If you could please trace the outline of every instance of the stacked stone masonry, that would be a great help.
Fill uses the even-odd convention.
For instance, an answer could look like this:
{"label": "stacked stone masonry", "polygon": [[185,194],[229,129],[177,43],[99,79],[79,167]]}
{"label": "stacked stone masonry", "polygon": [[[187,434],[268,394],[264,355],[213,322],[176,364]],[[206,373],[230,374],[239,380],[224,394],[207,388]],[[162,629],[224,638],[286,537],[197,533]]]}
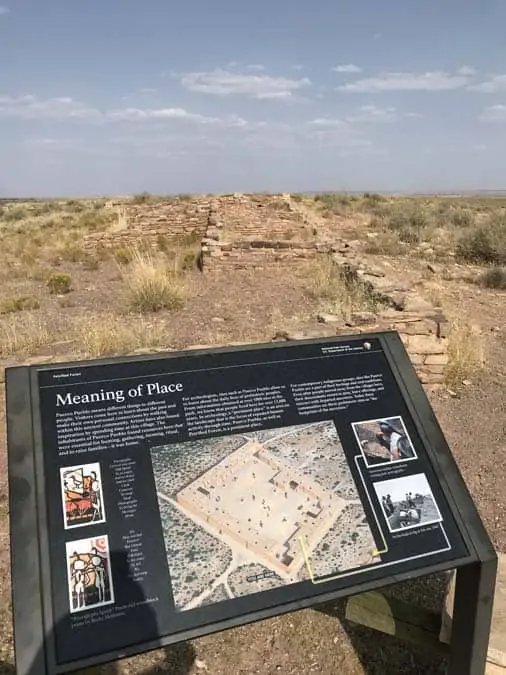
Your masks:
{"label": "stacked stone masonry", "polygon": [[293,264],[303,260],[314,259],[318,252],[329,246],[317,241],[315,229],[303,219],[293,207],[289,199],[283,196],[247,195],[232,195],[216,198],[210,206],[209,223],[202,249],[204,270],[208,272],[218,269],[261,269],[270,264],[277,263]]}
{"label": "stacked stone masonry", "polygon": [[186,236],[192,236],[201,240],[204,236],[208,226],[209,202],[200,200],[165,202],[149,204],[130,204],[116,207],[118,211],[118,224],[105,233],[92,233],[85,238],[84,247],[91,250],[98,246],[115,249],[134,246],[139,244],[156,246],[161,236],[169,240],[176,240]]}
{"label": "stacked stone masonry", "polygon": [[121,225],[106,233],[94,233],[86,238],[86,247],[91,248],[98,246],[117,248],[133,246],[139,243],[157,245],[161,235],[169,240],[192,234],[202,241],[202,262],[204,274],[233,269],[262,269],[270,265],[296,265],[303,261],[331,252],[337,265],[353,269],[383,300],[388,309],[384,309],[375,317],[357,321],[351,327],[320,325],[318,331],[288,336],[284,339],[315,337],[318,332],[323,336],[348,332],[363,332],[387,330],[398,330],[422,382],[428,385],[442,384],[448,360],[447,343],[447,321],[434,306],[411,289],[399,285],[394,269],[384,268],[380,271],[369,266],[360,252],[360,242],[340,241],[336,235],[312,226],[310,219],[306,218],[286,196],[230,195],[205,200],[201,198],[176,202],[117,206]]}

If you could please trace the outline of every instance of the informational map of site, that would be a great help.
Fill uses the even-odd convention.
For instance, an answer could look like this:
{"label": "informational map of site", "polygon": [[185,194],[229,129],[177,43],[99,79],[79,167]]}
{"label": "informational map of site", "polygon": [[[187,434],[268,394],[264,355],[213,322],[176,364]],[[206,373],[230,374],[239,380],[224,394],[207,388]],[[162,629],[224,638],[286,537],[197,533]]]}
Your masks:
{"label": "informational map of site", "polygon": [[44,593],[54,636],[56,663],[61,665],[136,645],[156,645],[281,612],[298,600],[301,606],[366,582],[393,579],[396,575],[462,559],[468,552],[414,418],[397,382],[381,338],[373,336],[214,351],[191,352],[137,360],[119,360],[39,368],[37,376],[40,459],[47,514],[47,560],[43,560]]}
{"label": "informational map of site", "polygon": [[378,547],[345,456],[334,422],[330,420],[251,433],[237,434],[200,441],[191,441],[155,449],[151,452],[174,599],[177,608],[184,610],[266,590],[317,577],[340,574],[380,562],[382,545]]}

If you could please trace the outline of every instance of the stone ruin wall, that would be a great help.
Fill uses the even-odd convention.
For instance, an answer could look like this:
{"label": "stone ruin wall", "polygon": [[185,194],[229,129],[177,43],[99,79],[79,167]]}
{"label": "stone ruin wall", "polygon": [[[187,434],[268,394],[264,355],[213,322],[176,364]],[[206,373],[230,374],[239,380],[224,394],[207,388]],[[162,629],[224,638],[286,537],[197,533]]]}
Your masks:
{"label": "stone ruin wall", "polygon": [[100,247],[115,249],[133,247],[140,244],[156,247],[160,236],[170,239],[178,239],[184,236],[194,235],[198,239],[202,240],[208,226],[209,202],[202,200],[171,203],[136,204],[116,205],[118,213],[118,223],[106,232],[93,233],[85,237],[84,248],[89,249]]}
{"label": "stone ruin wall", "polygon": [[324,249],[325,245],[316,240],[316,233],[293,209],[289,201],[283,197],[234,195],[216,198],[210,206],[209,225],[202,246],[204,270],[208,272],[226,269],[260,269],[270,264],[292,264],[303,260],[314,259],[318,252]]}
{"label": "stone ruin wall", "polygon": [[[115,249],[149,243],[156,246],[160,236],[172,239],[195,233],[202,241],[203,274],[238,269],[262,269],[269,265],[291,265],[331,253],[336,264],[351,269],[384,300],[384,308],[375,316],[354,322],[346,331],[357,333],[390,330],[398,331],[422,382],[428,385],[438,385],[444,381],[444,372],[448,361],[447,346],[447,321],[432,304],[418,296],[414,290],[397,286],[394,272],[374,270],[363,263],[360,253],[346,243],[338,241],[327,232],[316,232],[282,197],[232,195],[216,198],[206,201],[200,199],[181,203],[161,203],[124,206],[122,226],[105,233],[94,233],[86,237],[85,248],[103,246]],[[342,325],[325,325],[325,321],[309,334],[299,333],[295,336],[286,335],[285,339],[338,335],[343,333]]]}

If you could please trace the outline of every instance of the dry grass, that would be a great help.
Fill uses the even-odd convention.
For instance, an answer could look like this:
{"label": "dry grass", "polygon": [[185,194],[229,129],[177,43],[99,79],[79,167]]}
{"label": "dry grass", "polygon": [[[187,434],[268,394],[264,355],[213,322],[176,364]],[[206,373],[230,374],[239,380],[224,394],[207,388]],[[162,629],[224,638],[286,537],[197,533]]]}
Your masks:
{"label": "dry grass", "polygon": [[187,296],[187,287],[178,270],[168,268],[165,260],[155,257],[152,253],[133,250],[129,267],[118,267],[124,285],[127,303],[131,309],[144,313],[155,312],[165,309],[171,310],[179,308],[183,305]]}
{"label": "dry grass", "polygon": [[342,320],[348,321],[354,313],[366,311],[376,311],[378,303],[367,285],[350,275],[336,264],[330,256],[323,256],[315,261],[309,268],[307,291],[310,297],[318,303],[318,311],[327,312],[340,316]]}
{"label": "dry grass", "polygon": [[482,369],[485,363],[484,356],[483,339],[479,328],[470,324],[462,317],[466,315],[462,312],[459,316],[454,316],[451,320],[451,327],[448,339],[448,351],[449,361],[445,373],[445,380],[448,385],[454,387],[458,387],[465,380],[477,375]]}
{"label": "dry grass", "polygon": [[96,357],[126,354],[143,348],[168,347],[168,327],[163,323],[155,323],[147,321],[142,317],[125,317],[122,321],[108,314],[86,316],[77,320],[74,325],[75,346],[78,351],[89,357]]}
{"label": "dry grass", "polygon": [[46,317],[33,315],[30,315],[18,321],[11,320],[7,324],[3,325],[0,334],[0,357],[8,357],[17,353],[29,354],[48,344],[57,339],[58,334],[56,326]]}
{"label": "dry grass", "polygon": [[39,299],[31,295],[23,295],[15,297],[3,299],[0,300],[0,315],[12,313],[27,310],[39,309],[40,305]]}

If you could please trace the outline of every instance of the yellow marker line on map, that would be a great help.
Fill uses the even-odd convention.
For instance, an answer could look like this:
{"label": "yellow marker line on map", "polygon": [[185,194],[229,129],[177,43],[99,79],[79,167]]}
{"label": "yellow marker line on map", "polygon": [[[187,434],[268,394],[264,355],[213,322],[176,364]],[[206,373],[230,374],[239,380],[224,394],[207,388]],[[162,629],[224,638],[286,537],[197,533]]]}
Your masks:
{"label": "yellow marker line on map", "polygon": [[[310,579],[313,584],[320,584],[332,581],[344,576],[349,576],[353,574],[357,572],[351,572],[345,571],[330,577],[326,577],[321,579],[315,579],[314,573],[310,562],[308,550],[303,536],[299,536],[299,540],[303,554],[306,566]],[[382,551],[373,551],[372,555],[376,557],[379,555],[388,551],[388,548],[386,548]]]}
{"label": "yellow marker line on map", "polygon": [[[299,540],[309,576],[313,584],[323,584],[328,581],[332,581],[344,576],[350,576],[357,573],[359,570],[352,572],[345,572],[321,579],[315,579],[315,578],[309,557],[309,553],[303,536],[299,536]],[[360,455],[355,456],[355,462],[364,486],[370,506],[374,515],[374,519],[378,528],[383,544],[383,548],[374,550],[371,555],[375,558],[388,552],[388,546],[373,505],[363,477],[362,472],[358,464],[357,459]]]}

